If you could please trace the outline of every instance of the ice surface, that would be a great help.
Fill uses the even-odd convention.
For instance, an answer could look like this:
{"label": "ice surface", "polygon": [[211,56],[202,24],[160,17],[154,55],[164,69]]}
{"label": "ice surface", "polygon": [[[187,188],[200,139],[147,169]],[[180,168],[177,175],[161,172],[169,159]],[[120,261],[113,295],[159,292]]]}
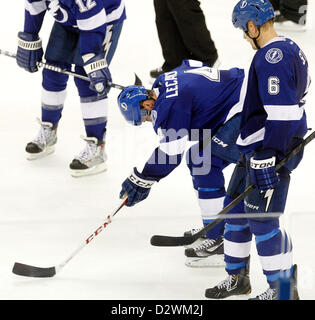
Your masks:
{"label": "ice surface", "polygon": [[[73,157],[85,146],[79,136],[84,133],[78,96],[73,81],[69,82],[68,95],[58,133],[58,142],[55,154],[38,161],[27,161],[24,152],[25,144],[37,134],[38,125],[35,120],[40,114],[41,73],[30,74],[16,66],[14,59],[0,56],[1,75],[0,142],[1,149],[0,202],[0,300],[29,299],[39,300],[72,299],[96,300],[105,299],[153,299],[204,299],[204,290],[224,279],[226,275],[223,268],[194,269],[184,266],[184,248],[159,248],[150,246],[150,237],[154,234],[181,235],[185,230],[201,225],[200,215],[188,170],[183,164],[164,180],[154,186],[148,199],[135,207],[122,209],[107,228],[85,248],[54,278],[46,279],[22,278],[11,273],[14,261],[42,267],[53,266],[60,263],[103,223],[107,215],[117,208],[121,201],[118,197],[121,184],[133,167],[143,165],[158,141],[149,124],[139,128],[130,127],[124,122],[117,107],[116,100],[119,90],[111,89],[108,134],[106,147],[109,158],[107,172],[99,175],[75,179],[70,176],[68,167]],[[299,290],[302,299],[315,299],[315,238],[313,230],[315,217],[314,202],[314,169],[315,141],[306,148],[304,161],[293,175],[284,224],[288,226],[294,242],[294,258],[299,267]],[[124,85],[133,84],[135,71],[149,88],[149,70],[161,66],[163,61],[155,25],[153,1],[143,0],[125,0],[128,15],[111,68],[114,82]],[[202,5],[210,31],[218,49],[223,68],[246,67],[254,53],[243,39],[240,31],[234,29],[231,23],[231,12],[236,0],[202,0]],[[16,51],[17,34],[23,27],[23,1],[4,1],[1,7],[0,31],[1,49]],[[300,44],[309,60],[311,76],[315,74],[315,54],[314,29],[315,7],[310,3],[307,32],[287,34]],[[251,276],[254,295],[261,293],[267,287],[253,243],[252,250]],[[314,128],[315,114],[315,92],[312,86],[307,99],[307,111],[310,127]],[[46,45],[53,18],[47,16],[40,35]],[[227,168],[226,173],[227,182],[232,168]]]}

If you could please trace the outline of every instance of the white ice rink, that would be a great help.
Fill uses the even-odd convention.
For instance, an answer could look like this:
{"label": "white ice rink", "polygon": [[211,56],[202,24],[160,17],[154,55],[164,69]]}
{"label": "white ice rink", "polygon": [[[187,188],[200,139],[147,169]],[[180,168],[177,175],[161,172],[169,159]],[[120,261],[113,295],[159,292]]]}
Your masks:
{"label": "white ice rink", "polygon": [[[118,197],[121,184],[135,165],[141,168],[158,142],[149,123],[137,129],[126,124],[120,114],[116,102],[119,90],[111,89],[108,131],[106,146],[108,157],[108,171],[99,175],[81,178],[71,178],[68,168],[72,159],[85,146],[79,135],[84,133],[78,96],[71,78],[69,83],[67,100],[58,131],[58,143],[54,154],[42,160],[26,161],[24,147],[37,133],[39,127],[35,118],[40,116],[41,72],[32,75],[19,68],[13,59],[0,55],[0,149],[0,300],[7,300],[158,300],[162,299],[179,300],[205,300],[204,290],[227,277],[223,267],[196,269],[186,267],[183,247],[160,248],[149,245],[152,234],[181,235],[185,230],[201,225],[200,213],[188,170],[183,162],[170,176],[154,186],[148,199],[132,208],[123,208],[114,218],[112,223],[53,278],[39,279],[19,277],[11,272],[15,261],[45,267],[53,266],[61,262],[101,225],[107,215],[112,213],[121,202]],[[315,242],[314,173],[315,141],[306,148],[304,158],[299,168],[293,173],[285,216],[281,221],[292,235],[294,248],[294,262],[298,264],[299,291],[301,299],[313,300],[315,296]],[[163,60],[156,30],[153,0],[125,0],[128,15],[111,68],[113,82],[125,85],[133,84],[135,71],[149,87],[149,70],[161,66]],[[217,47],[223,68],[247,66],[254,53],[240,31],[233,28],[231,21],[231,12],[237,0],[201,0],[209,29]],[[0,36],[0,49],[16,52],[17,34],[23,27],[24,5],[22,0],[12,0],[1,3]],[[283,33],[296,41],[303,49],[309,60],[311,74],[315,79],[315,44],[314,37],[315,5],[310,1],[307,32],[301,33]],[[267,288],[253,241],[251,268],[252,296],[259,294]],[[310,128],[315,128],[315,92],[313,83],[308,95],[306,111]],[[53,19],[47,14],[40,36],[46,45]],[[227,182],[232,171],[232,167],[225,170]]]}

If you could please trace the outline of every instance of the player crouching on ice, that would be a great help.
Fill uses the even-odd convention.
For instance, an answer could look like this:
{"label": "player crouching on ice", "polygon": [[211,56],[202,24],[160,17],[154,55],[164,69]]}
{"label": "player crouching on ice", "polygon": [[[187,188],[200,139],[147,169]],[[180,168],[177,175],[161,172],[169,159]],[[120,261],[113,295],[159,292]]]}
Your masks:
{"label": "player crouching on ice", "polygon": [[[128,178],[123,182],[120,196],[128,195],[128,201],[127,206],[132,206],[147,198],[152,185],[172,172],[181,162],[185,149],[187,141],[197,141],[186,154],[186,161],[192,177],[193,186],[197,193],[203,222],[205,226],[213,221],[213,217],[224,207],[224,200],[226,196],[224,177],[222,170],[232,163],[236,163],[240,155],[235,143],[239,133],[240,119],[243,103],[243,95],[246,85],[244,70],[236,68],[228,70],[219,70],[211,68],[198,61],[190,60],[184,60],[181,66],[158,77],[153,85],[152,90],[147,90],[142,86],[130,86],[123,90],[118,97],[118,103],[121,113],[128,122],[134,125],[140,125],[145,121],[152,121],[153,128],[160,138],[160,145],[154,151],[141,172],[135,168]],[[186,265],[193,267],[214,266],[223,265],[223,243],[224,221],[208,232],[205,237],[195,242],[193,246],[185,249]],[[197,231],[193,229],[187,233]]]}

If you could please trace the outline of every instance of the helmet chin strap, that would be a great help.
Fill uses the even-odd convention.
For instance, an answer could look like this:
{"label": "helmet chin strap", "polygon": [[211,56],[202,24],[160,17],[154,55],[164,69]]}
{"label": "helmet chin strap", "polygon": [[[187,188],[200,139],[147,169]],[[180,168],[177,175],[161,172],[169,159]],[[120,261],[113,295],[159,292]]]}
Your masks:
{"label": "helmet chin strap", "polygon": [[253,40],[254,43],[257,50],[261,49],[260,48],[259,44],[258,44],[257,40],[260,36],[260,26],[257,26],[258,32],[258,36],[256,37],[255,38],[250,36],[248,30],[248,28],[246,32],[245,32],[248,37]]}

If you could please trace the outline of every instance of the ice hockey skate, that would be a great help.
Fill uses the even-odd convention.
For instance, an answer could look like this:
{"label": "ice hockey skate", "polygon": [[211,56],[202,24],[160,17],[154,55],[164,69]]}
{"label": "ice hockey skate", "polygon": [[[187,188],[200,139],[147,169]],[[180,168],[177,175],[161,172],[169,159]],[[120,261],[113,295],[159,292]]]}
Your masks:
{"label": "ice hockey skate", "polygon": [[[191,248],[195,247],[200,244],[205,240],[208,238],[204,235],[199,238],[193,243],[190,245],[185,245],[185,248]],[[199,227],[197,228],[193,228],[187,231],[185,231],[183,235],[186,237],[188,236],[189,237],[199,232],[204,227]]]}
{"label": "ice hockey skate", "polygon": [[186,258],[185,265],[191,267],[219,267],[225,265],[224,260],[224,256],[223,237],[220,237],[216,239],[207,239],[202,242],[198,245],[185,250],[185,254]]}
{"label": "ice hockey skate", "polygon": [[279,14],[281,15],[276,16],[274,25],[276,30],[278,31],[293,32],[305,32],[307,29],[306,24],[297,23],[288,19],[286,19],[283,15]]}
{"label": "ice hockey skate", "polygon": [[54,152],[57,139],[56,130],[57,132],[57,125],[53,126],[53,124],[49,122],[44,122],[37,118],[37,119],[40,124],[40,129],[38,134],[36,138],[32,141],[28,143],[25,149],[27,154],[27,160],[33,160],[37,159],[42,158]]}
{"label": "ice hockey skate", "polygon": [[[248,299],[251,300],[279,300],[279,292],[278,288],[271,288],[269,287],[266,291],[259,295],[254,298]],[[290,300],[300,300],[297,288],[297,265],[295,265],[293,266],[293,270],[291,286]]]}
{"label": "ice hockey skate", "polygon": [[247,295],[251,293],[251,286],[249,276],[249,258],[245,267],[241,269],[241,272],[235,275],[230,275],[224,280],[219,283],[215,286],[211,288],[206,289],[205,294],[206,297],[212,299],[222,299],[230,297],[236,295]]}
{"label": "ice hockey skate", "polygon": [[94,137],[81,137],[86,141],[86,145],[84,149],[74,158],[70,165],[71,173],[72,177],[78,177],[96,174],[105,171],[107,168],[106,163],[107,157],[104,149],[104,145],[105,145],[104,141],[98,139]]}
{"label": "ice hockey skate", "polygon": [[159,67],[150,71],[150,77],[154,79],[155,79],[161,75],[162,74],[166,72],[166,71],[163,70],[162,67]]}

